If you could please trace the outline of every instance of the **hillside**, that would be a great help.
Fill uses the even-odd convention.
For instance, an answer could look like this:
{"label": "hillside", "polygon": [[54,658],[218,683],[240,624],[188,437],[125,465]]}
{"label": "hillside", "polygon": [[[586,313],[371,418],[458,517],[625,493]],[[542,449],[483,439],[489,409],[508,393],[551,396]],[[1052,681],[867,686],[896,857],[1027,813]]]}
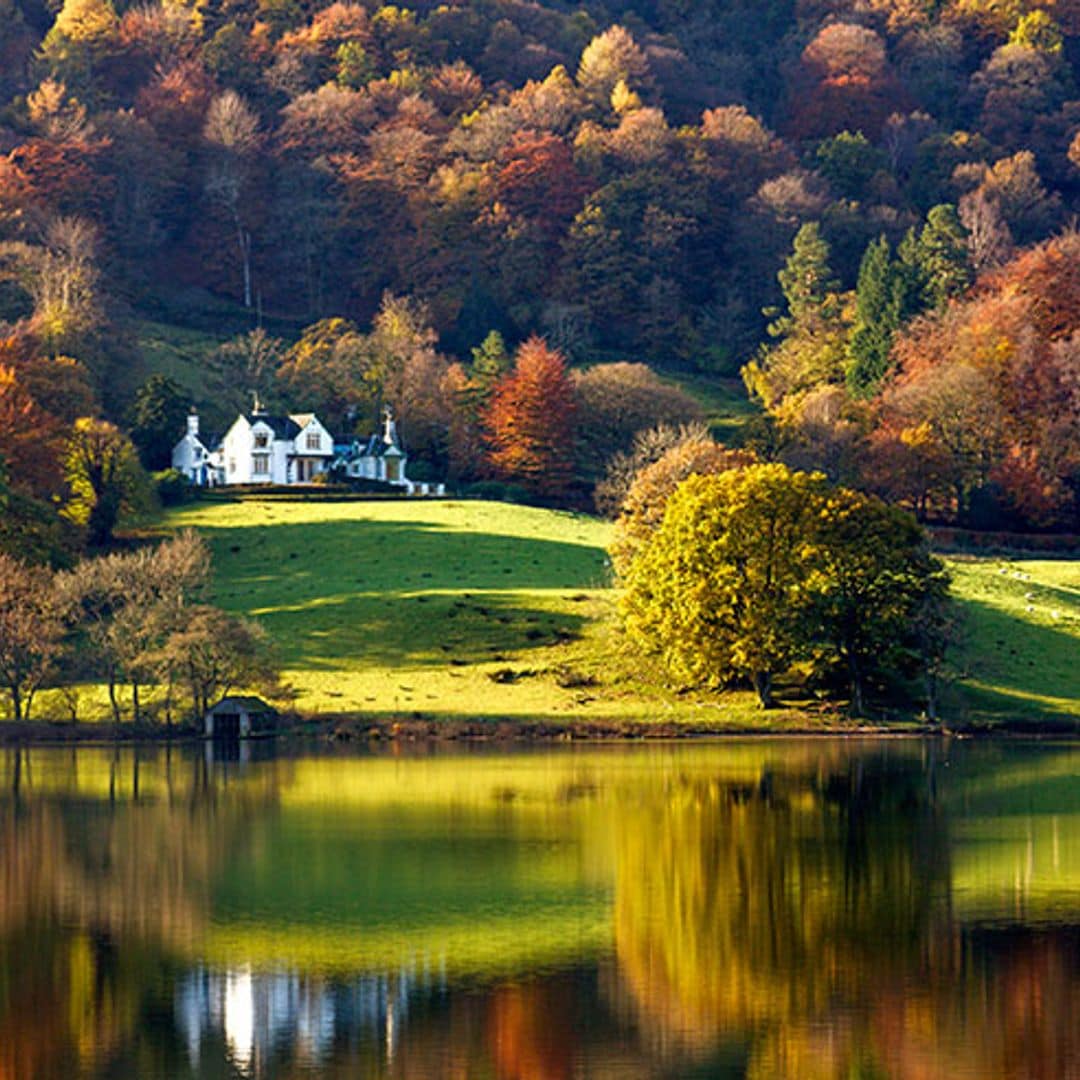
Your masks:
{"label": "hillside", "polygon": [[[170,527],[196,527],[207,537],[216,555],[216,600],[228,609],[258,617],[281,650],[286,676],[299,692],[299,708],[329,714],[357,711],[373,718],[420,716],[452,719],[501,718],[550,721],[629,720],[758,727],[764,718],[747,692],[716,697],[670,694],[621,651],[607,621],[611,603],[604,553],[610,527],[596,519],[559,512],[484,502],[247,502],[209,503],[170,514]],[[964,679],[945,699],[949,723],[1018,722],[1080,717],[1080,672],[1073,661],[1080,634],[1080,563],[1060,561],[1009,563],[989,559],[953,563],[961,620],[952,666]],[[768,715],[778,728],[823,723],[796,710]]]}

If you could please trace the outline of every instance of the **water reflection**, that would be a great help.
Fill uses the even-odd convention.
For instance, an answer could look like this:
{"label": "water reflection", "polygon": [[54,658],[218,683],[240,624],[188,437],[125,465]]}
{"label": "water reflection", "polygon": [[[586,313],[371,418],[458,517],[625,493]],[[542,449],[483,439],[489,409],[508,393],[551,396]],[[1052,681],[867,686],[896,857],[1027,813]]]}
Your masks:
{"label": "water reflection", "polygon": [[1075,747],[794,741],[690,747],[417,757],[260,754],[227,762],[198,751],[6,751],[0,763],[0,1077],[318,1076],[531,1078],[723,1076],[757,1078],[1080,1077],[1080,751]]}

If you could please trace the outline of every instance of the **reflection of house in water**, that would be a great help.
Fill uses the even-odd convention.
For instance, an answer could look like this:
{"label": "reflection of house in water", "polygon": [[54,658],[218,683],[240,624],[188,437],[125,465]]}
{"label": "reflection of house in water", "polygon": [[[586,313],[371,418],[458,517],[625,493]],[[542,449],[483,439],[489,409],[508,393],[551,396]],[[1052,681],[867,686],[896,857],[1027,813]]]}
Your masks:
{"label": "reflection of house in water", "polygon": [[177,986],[174,1007],[177,1026],[186,1044],[193,1068],[223,1043],[232,1064],[248,1077],[267,1076],[272,1063],[278,1066],[291,1061],[308,1067],[322,1065],[337,1047],[382,1043],[387,1061],[393,1058],[402,1023],[408,1015],[410,993],[445,991],[445,977],[433,978],[429,972],[404,971],[391,975],[370,975],[334,982],[287,973],[257,973],[246,967],[222,973],[200,967],[180,980]]}

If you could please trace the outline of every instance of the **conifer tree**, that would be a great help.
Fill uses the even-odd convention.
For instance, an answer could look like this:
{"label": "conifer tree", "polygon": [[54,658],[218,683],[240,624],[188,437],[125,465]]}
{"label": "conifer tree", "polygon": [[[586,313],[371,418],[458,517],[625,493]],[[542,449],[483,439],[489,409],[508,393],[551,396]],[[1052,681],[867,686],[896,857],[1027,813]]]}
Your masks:
{"label": "conifer tree", "polygon": [[872,395],[888,372],[890,352],[894,335],[900,324],[904,298],[904,279],[893,266],[888,240],[882,236],[867,247],[861,262],[856,291],[856,317],[849,343],[849,362],[846,375],[849,390],[857,397],[867,397]]}
{"label": "conifer tree", "polygon": [[929,210],[926,223],[919,234],[916,257],[924,282],[924,292],[927,305],[939,309],[944,307],[948,300],[958,296],[970,285],[973,276],[967,240],[967,230],[962,223],[955,207],[951,204],[940,204]]}
{"label": "conifer tree", "polygon": [[808,322],[815,321],[824,314],[831,293],[835,292],[837,285],[829,267],[830,249],[817,221],[803,224],[794,238],[792,252],[777,276],[787,304],[788,314],[775,320],[768,329],[773,336],[785,336]]}

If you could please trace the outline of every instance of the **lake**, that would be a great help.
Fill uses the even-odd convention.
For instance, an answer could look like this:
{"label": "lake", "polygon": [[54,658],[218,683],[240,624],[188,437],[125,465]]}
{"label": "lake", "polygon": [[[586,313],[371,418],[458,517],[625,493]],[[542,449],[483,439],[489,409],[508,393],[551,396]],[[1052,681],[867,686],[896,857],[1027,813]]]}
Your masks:
{"label": "lake", "polygon": [[1080,1075],[1080,745],[1002,741],[763,739],[690,744],[438,751],[183,747],[0,750],[0,1079],[193,1077],[630,1078],[1068,1078]]}

